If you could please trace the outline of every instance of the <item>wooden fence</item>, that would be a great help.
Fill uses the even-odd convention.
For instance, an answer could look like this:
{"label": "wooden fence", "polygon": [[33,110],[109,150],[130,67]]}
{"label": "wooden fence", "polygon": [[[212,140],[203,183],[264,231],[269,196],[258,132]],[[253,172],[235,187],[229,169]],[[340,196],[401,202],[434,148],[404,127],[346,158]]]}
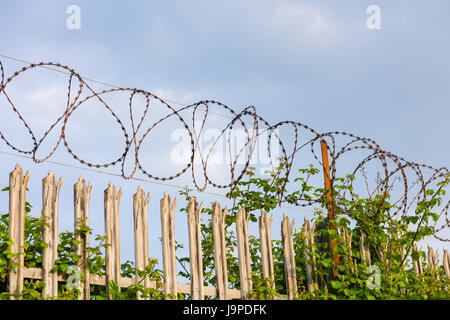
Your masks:
{"label": "wooden fence", "polygon": [[[162,290],[169,297],[176,297],[177,292],[191,295],[193,300],[202,300],[206,296],[214,296],[221,300],[230,299],[248,299],[252,290],[250,253],[248,238],[249,215],[241,208],[236,216],[236,230],[241,290],[229,289],[228,278],[225,236],[224,232],[226,212],[217,201],[214,206],[211,219],[213,235],[216,287],[203,285],[203,274],[200,220],[203,204],[198,204],[194,197],[188,205],[187,216],[191,280],[190,284],[177,283],[174,215],[177,201],[165,193],[160,203],[163,267],[165,278]],[[21,295],[23,288],[24,278],[42,279],[46,284],[42,292],[44,298],[57,297],[57,284],[66,280],[51,271],[58,256],[58,210],[59,194],[62,183],[51,171],[42,181],[42,215],[47,223],[43,229],[43,241],[49,245],[42,251],[42,268],[24,268],[24,256],[20,254],[12,258],[18,265],[14,268],[10,268],[8,275],[8,291],[12,294]],[[114,280],[120,288],[139,283],[142,279],[137,275],[133,278],[122,277],[120,273],[119,218],[119,207],[122,191],[110,183],[104,193],[105,233],[109,244],[105,250],[106,275],[100,276],[89,273],[86,249],[89,245],[89,237],[78,237],[79,242],[74,252],[82,257],[76,264],[84,275],[81,285],[81,294],[78,299],[90,299],[90,285],[106,286],[109,280]],[[9,230],[13,243],[10,249],[12,253],[21,253],[24,249],[25,214],[26,190],[29,175],[18,164],[9,176]],[[133,198],[135,266],[138,270],[144,270],[148,262],[148,207],[150,196],[139,187]],[[293,239],[294,222],[284,215],[281,226],[287,294],[280,299],[295,299],[297,295],[297,280]],[[262,210],[259,220],[259,226],[262,272],[264,278],[275,279],[271,234],[272,217]],[[89,223],[89,205],[92,188],[82,177],[74,185],[74,229]],[[306,265],[307,289],[312,292],[318,289],[318,282],[313,276],[316,267],[314,259],[311,265]],[[314,228],[306,217],[302,230],[305,245],[314,243]],[[363,263],[370,264],[370,254],[363,235],[360,240],[360,253]],[[435,270],[438,266],[438,254],[429,247],[428,254],[429,267]],[[443,264],[446,276],[450,278],[450,256],[445,249],[443,259]],[[423,274],[421,259],[413,264],[416,274]],[[144,278],[143,285],[147,288],[157,288],[156,283]],[[350,245],[352,236],[344,231],[344,245]],[[384,250],[377,250],[379,257],[383,259]],[[308,255],[312,249],[307,249],[304,254]],[[112,294],[107,291],[108,299]],[[268,286],[274,286],[271,281]]]}

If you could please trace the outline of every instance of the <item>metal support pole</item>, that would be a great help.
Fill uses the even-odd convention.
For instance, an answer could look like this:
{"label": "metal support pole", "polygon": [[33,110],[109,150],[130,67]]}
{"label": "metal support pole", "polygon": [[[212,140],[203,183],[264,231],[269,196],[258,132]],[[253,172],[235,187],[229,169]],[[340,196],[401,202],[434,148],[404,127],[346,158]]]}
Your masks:
{"label": "metal support pole", "polygon": [[[328,214],[328,229],[337,231],[335,227],[332,222],[335,218],[335,214],[333,204],[333,200],[331,192],[331,188],[330,169],[328,155],[328,150],[326,141],[322,139],[321,142],[321,148],[323,168],[325,187],[326,191],[326,195],[328,202],[327,206]],[[336,265],[340,264],[339,263],[339,255],[333,251],[338,245],[337,239],[331,240],[331,248],[333,260]],[[333,277],[336,277],[339,271],[335,268],[333,268]]]}

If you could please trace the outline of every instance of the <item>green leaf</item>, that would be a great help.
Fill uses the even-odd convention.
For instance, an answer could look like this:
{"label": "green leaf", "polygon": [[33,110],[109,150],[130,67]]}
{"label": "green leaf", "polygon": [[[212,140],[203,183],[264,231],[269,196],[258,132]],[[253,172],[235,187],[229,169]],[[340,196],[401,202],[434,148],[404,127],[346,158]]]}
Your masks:
{"label": "green leaf", "polygon": [[333,281],[335,280],[331,281],[330,282],[330,283],[334,289],[340,289],[342,285],[342,282],[338,281]]}

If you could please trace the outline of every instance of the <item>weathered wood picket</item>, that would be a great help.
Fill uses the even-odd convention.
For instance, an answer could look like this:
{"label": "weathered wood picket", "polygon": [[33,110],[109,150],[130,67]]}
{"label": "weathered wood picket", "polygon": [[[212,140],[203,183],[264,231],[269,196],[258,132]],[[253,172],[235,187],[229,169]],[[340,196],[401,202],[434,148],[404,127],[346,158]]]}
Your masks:
{"label": "weathered wood picket", "polygon": [[[18,164],[15,169],[10,173],[9,184],[9,231],[13,244],[10,249],[12,253],[19,253],[23,252],[24,240],[25,218],[25,197],[27,185],[29,178],[29,174],[27,170],[25,177],[21,168]],[[24,263],[24,257],[22,254],[18,254],[13,258],[13,262],[18,263],[17,267],[11,269],[8,275],[8,284],[9,292],[13,294],[21,294],[23,287],[24,271],[22,267]]]}
{"label": "weathered wood picket", "polygon": [[[145,196],[145,192],[138,186],[138,191],[133,197],[134,230],[135,230],[134,236],[135,242],[135,267],[139,270],[143,270],[147,267],[149,258],[148,253],[148,210],[148,206],[150,199],[150,193]],[[136,285],[143,279],[143,284],[146,289],[150,287],[148,276],[142,279],[136,275]],[[140,297],[140,292],[138,292],[138,300]]]}
{"label": "weathered wood picket", "polygon": [[250,214],[246,214],[244,210],[240,206],[236,216],[236,229],[238,250],[239,264],[240,273],[241,293],[242,298],[244,299],[248,298],[250,293],[252,289],[251,272],[251,261],[249,245],[248,236],[248,223],[250,218]]}
{"label": "weathered wood picket", "polygon": [[[168,299],[176,299],[177,293],[191,294],[193,300],[200,300],[207,296],[215,296],[219,299],[249,299],[252,288],[250,251],[248,237],[249,215],[241,207],[236,216],[236,230],[241,290],[229,289],[225,235],[225,222],[227,211],[216,201],[213,207],[211,224],[213,234],[216,287],[203,286],[202,250],[200,222],[203,204],[199,205],[196,199],[192,198],[188,205],[187,212],[191,281],[190,285],[177,283],[174,216],[177,201],[165,193],[160,203],[163,263],[165,278],[163,290]],[[43,230],[43,240],[49,245],[42,251],[42,268],[25,268],[23,254],[14,255],[11,267],[8,274],[8,292],[19,296],[23,289],[24,278],[41,279],[47,284],[42,292],[44,298],[57,297],[57,283],[66,280],[52,271],[58,254],[58,212],[59,194],[62,184],[62,179],[57,180],[51,171],[42,181],[42,217],[47,223]],[[74,252],[82,257],[76,264],[84,276],[81,282],[79,299],[90,299],[90,285],[106,285],[108,298],[112,298],[107,285],[110,280],[114,280],[120,288],[142,282],[145,288],[157,288],[157,284],[147,278],[143,279],[137,275],[133,278],[123,278],[120,273],[119,221],[119,207],[122,191],[110,183],[104,193],[105,234],[109,246],[105,249],[106,276],[89,274],[86,249],[89,245],[89,235],[81,232],[76,232],[76,238],[79,242]],[[13,242],[10,248],[12,253],[20,253],[24,251],[25,209],[27,183],[30,177],[18,164],[9,177],[9,232]],[[135,265],[138,270],[146,269],[149,256],[148,231],[148,207],[151,196],[139,187],[133,198]],[[281,226],[287,294],[280,299],[297,299],[297,275],[293,240],[294,222],[284,215]],[[266,211],[261,210],[259,226],[262,272],[268,286],[274,288],[274,266],[272,250],[271,229],[273,217],[268,218]],[[92,188],[81,176],[74,186],[74,230],[89,226],[89,206]],[[307,290],[311,292],[318,290],[318,281],[313,276],[317,264],[314,257],[306,265]],[[302,229],[303,241],[305,245],[313,245],[315,227],[306,217]],[[363,233],[359,242],[360,254],[364,263],[370,264],[371,257]],[[438,253],[428,247],[428,263],[432,271],[438,269]],[[443,262],[446,277],[450,278],[450,254],[444,249]],[[343,246],[350,246],[353,236],[343,229]],[[423,274],[422,260],[412,262],[414,270],[417,275]],[[376,253],[383,260],[385,251],[384,247]],[[304,256],[309,256],[313,248],[305,249]],[[418,250],[417,245],[412,250]]]}
{"label": "weathered wood picket", "polygon": [[[89,225],[89,203],[91,195],[92,187],[89,182],[86,186],[86,182],[81,176],[78,181],[74,186],[74,229],[76,230]],[[77,266],[85,276],[81,280],[81,285],[79,299],[82,300],[88,300],[90,297],[90,281],[89,269],[87,264],[88,254],[85,249],[89,247],[89,233],[84,233],[82,237],[81,234],[77,235],[75,239],[80,242],[75,249],[75,254],[76,254],[82,257],[78,262]]]}
{"label": "weathered wood picket", "polygon": [[202,202],[199,207],[197,200],[194,197],[189,204],[187,212],[188,216],[189,243],[190,253],[191,286],[191,294],[193,300],[204,300],[203,279],[203,271],[202,248],[201,236],[200,219],[200,215],[204,206]]}
{"label": "weathered wood picket", "polygon": [[260,245],[261,255],[262,269],[263,279],[271,279],[267,284],[267,286],[273,289],[274,287],[274,282],[275,278],[273,264],[272,244],[271,235],[271,226],[273,219],[272,215],[269,220],[267,214],[264,210],[261,210],[261,215],[259,218]]}
{"label": "weathered wood picket", "polygon": [[43,179],[42,194],[42,201],[43,205],[42,214],[44,221],[46,222],[43,227],[43,240],[48,246],[43,248],[42,259],[42,280],[47,284],[43,289],[43,297],[53,296],[57,296],[58,288],[57,274],[52,272],[51,271],[58,254],[57,247],[58,249],[58,211],[59,193],[62,183],[60,178],[56,184],[56,178],[52,172],[50,171],[47,177]]}

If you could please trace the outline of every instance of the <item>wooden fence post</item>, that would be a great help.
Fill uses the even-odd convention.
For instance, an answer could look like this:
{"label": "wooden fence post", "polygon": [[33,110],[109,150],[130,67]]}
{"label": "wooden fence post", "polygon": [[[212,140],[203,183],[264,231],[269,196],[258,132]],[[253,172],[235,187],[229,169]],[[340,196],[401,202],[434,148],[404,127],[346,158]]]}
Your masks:
{"label": "wooden fence post", "polygon": [[[78,181],[74,185],[74,228],[76,232],[84,226],[89,226],[89,205],[92,189],[91,183],[86,184],[86,181],[80,176]],[[90,300],[90,275],[88,263],[88,253],[86,250],[89,246],[89,231],[82,235],[77,234],[75,239],[81,242],[75,247],[75,254],[81,256],[80,260],[78,261],[77,266],[83,275],[81,282],[80,294],[78,297],[79,300]]]}
{"label": "wooden fence post", "polygon": [[[352,244],[353,232],[351,231],[349,235],[347,228],[344,227],[342,231],[343,241],[343,245],[347,248],[348,252],[348,257],[345,258],[345,265],[350,265],[350,269],[349,271],[346,267],[346,272],[348,275],[348,272],[354,273],[355,268],[354,267],[353,255],[352,250]],[[381,261],[384,261],[383,256],[379,256]],[[382,252],[384,251],[379,251]]]}
{"label": "wooden fence post", "polygon": [[[292,300],[298,297],[297,287],[296,270],[295,257],[295,253],[293,245],[293,239],[292,235],[294,226],[294,218],[291,225],[289,219],[284,213],[283,218],[281,225],[282,238],[284,258],[284,264],[286,283],[286,287],[288,299]],[[309,275],[311,279],[311,271]]]}
{"label": "wooden fence post", "polygon": [[439,254],[437,250],[436,250],[435,254],[432,247],[428,245],[428,254],[427,254],[430,271],[432,274],[433,272],[437,280],[439,280],[438,265],[438,258]]}
{"label": "wooden fence post", "polygon": [[42,290],[42,297],[45,298],[52,297],[56,298],[58,295],[58,287],[57,272],[51,272],[58,254],[58,209],[59,193],[62,183],[61,178],[56,184],[56,176],[50,171],[46,178],[43,179],[42,184],[42,202],[43,206],[42,211],[42,218],[45,223],[43,227],[43,240],[48,246],[43,248],[42,257],[42,280],[45,284],[45,286]]}
{"label": "wooden fence post", "polygon": [[[377,253],[379,260],[384,264],[386,260],[386,256],[388,248],[387,244],[385,244],[381,243],[378,248],[374,248],[376,253]],[[403,248],[402,250],[402,260],[404,256],[405,253]]]}
{"label": "wooden fence post", "polygon": [[250,214],[246,214],[244,209],[239,206],[239,210],[236,214],[236,229],[238,250],[239,262],[240,277],[241,291],[241,299],[248,299],[250,293],[252,289],[251,270],[251,261],[248,238],[248,223],[250,218]]}
{"label": "wooden fence post", "polygon": [[[422,257],[420,255],[417,262],[413,260],[413,264],[414,272],[416,275],[416,276],[420,277],[423,273],[422,261]],[[419,251],[418,247],[416,243],[415,242],[413,248],[413,252],[415,251]],[[421,248],[420,249],[421,251]]]}
{"label": "wooden fence post", "polygon": [[275,290],[275,282],[273,260],[272,248],[271,233],[271,224],[273,220],[273,216],[271,216],[269,220],[267,214],[262,208],[261,211],[261,215],[259,218],[260,245],[261,250],[261,254],[262,268],[263,278],[272,280],[266,285]]}
{"label": "wooden fence post", "polygon": [[218,300],[228,300],[228,281],[227,262],[226,253],[225,230],[225,219],[227,211],[226,208],[222,214],[222,208],[218,202],[216,201],[214,205],[212,217],[212,223],[214,247],[214,258],[215,264],[216,280],[217,294]]}
{"label": "wooden fence post", "polygon": [[106,283],[108,299],[113,299],[109,289],[109,282],[113,281],[118,285],[120,291],[120,253],[119,230],[119,206],[122,193],[121,187],[116,195],[116,187],[110,182],[108,187],[104,192],[105,222],[105,228],[107,240],[110,245],[105,249],[106,277]]}
{"label": "wooden fence post", "polygon": [[366,265],[370,265],[371,263],[371,259],[369,247],[368,243],[364,240],[366,240],[366,236],[365,233],[362,233],[360,237],[359,247],[360,251],[360,254],[362,262]]}
{"label": "wooden fence post", "polygon": [[[137,193],[133,195],[133,208],[134,226],[135,260],[136,274],[135,276],[136,284],[143,283],[144,288],[148,288],[150,283],[147,275],[143,280],[140,276],[139,278],[137,271],[145,270],[148,265],[149,254],[148,253],[148,206],[150,199],[150,194],[145,195],[145,193],[138,185]],[[138,291],[137,295],[137,299],[140,300],[142,295]]]}
{"label": "wooden fence post", "polygon": [[446,277],[450,279],[450,257],[448,252],[445,248],[444,250],[443,261],[443,265],[446,276]]}
{"label": "wooden fence post", "polygon": [[[9,247],[12,254],[19,254],[12,258],[12,263],[17,264],[17,266],[11,266],[8,272],[8,292],[15,295],[20,295],[23,289],[24,267],[24,257],[22,253],[24,252],[24,240],[25,218],[25,212],[26,190],[29,177],[29,172],[27,171],[24,177],[23,169],[17,164],[15,168],[9,175],[9,233],[13,244]],[[9,299],[13,300],[17,298],[10,295]]]}
{"label": "wooden fence post", "polygon": [[191,292],[192,300],[204,300],[203,279],[203,272],[202,249],[201,229],[200,225],[201,221],[201,213],[203,209],[203,203],[201,203],[199,207],[197,201],[193,196],[188,205],[187,215],[189,236],[190,267],[191,275]]}
{"label": "wooden fence post", "polygon": [[175,240],[174,215],[177,200],[176,197],[171,205],[171,197],[165,192],[162,200],[161,198],[161,226],[162,238],[163,260],[163,270],[165,275],[164,288],[165,295],[171,295],[166,297],[166,299],[177,299],[177,284],[176,263]]}
{"label": "wooden fence post", "polygon": [[318,283],[316,278],[312,276],[313,272],[316,268],[316,258],[313,253],[315,252],[314,246],[315,229],[316,225],[314,224],[313,228],[311,228],[311,224],[309,220],[305,216],[305,221],[303,227],[303,236],[304,240],[303,242],[305,246],[305,258],[309,259],[312,255],[311,261],[312,259],[312,264],[307,262],[306,265],[307,287],[309,292],[313,292],[318,289]]}
{"label": "wooden fence post", "polygon": [[[315,239],[316,223],[314,223],[311,229],[311,224],[309,220],[307,220],[308,222],[308,226],[310,237],[309,242],[311,245],[311,253],[313,254],[312,261],[312,271],[318,270],[317,269],[317,265],[316,260],[315,249],[314,245],[315,243]],[[313,285],[315,290],[319,290],[317,276],[313,277]]]}

